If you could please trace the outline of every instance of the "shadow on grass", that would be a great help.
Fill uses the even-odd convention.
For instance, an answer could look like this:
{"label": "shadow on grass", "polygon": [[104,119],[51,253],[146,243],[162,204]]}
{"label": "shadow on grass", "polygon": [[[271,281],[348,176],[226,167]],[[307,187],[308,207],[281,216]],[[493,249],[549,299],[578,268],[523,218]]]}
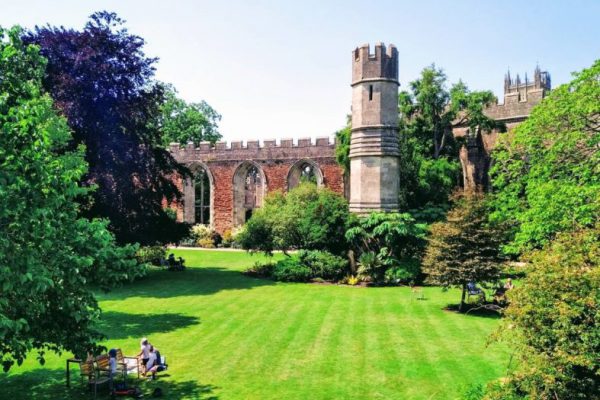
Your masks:
{"label": "shadow on grass", "polygon": [[[14,400],[30,400],[89,399],[94,396],[88,391],[86,385],[81,382],[78,373],[73,374],[71,381],[71,388],[67,388],[65,384],[65,372],[60,370],[39,368],[20,374],[10,374],[0,373],[0,398]],[[214,392],[219,388],[208,384],[202,384],[196,381],[188,381],[178,382],[162,378],[151,382],[129,378],[128,386],[140,388],[145,398],[152,398],[152,393],[156,387],[161,388],[163,394],[162,398],[169,399],[178,399],[187,398],[191,399],[214,400],[218,399]],[[98,399],[110,399],[107,387],[98,387]]]}
{"label": "shadow on grass", "polygon": [[465,304],[462,311],[458,312],[459,304],[448,304],[444,309],[444,311],[457,313],[469,317],[479,317],[493,319],[500,319],[503,315],[496,309],[487,308],[486,306],[494,306],[491,304],[483,306],[475,304]]}
{"label": "shadow on grass", "polygon": [[193,325],[200,324],[200,320],[195,317],[175,313],[155,314],[135,314],[110,311],[103,313],[98,329],[106,335],[110,339],[122,339],[130,337],[143,337],[155,333],[164,333]]}
{"label": "shadow on grass", "polygon": [[270,285],[275,285],[273,281],[245,276],[242,272],[213,267],[206,268],[190,268],[181,272],[171,272],[163,270],[153,270],[145,277],[108,293],[98,293],[100,300],[116,300],[125,297],[142,297],[165,298],[184,296],[209,295],[225,290],[241,290]]}

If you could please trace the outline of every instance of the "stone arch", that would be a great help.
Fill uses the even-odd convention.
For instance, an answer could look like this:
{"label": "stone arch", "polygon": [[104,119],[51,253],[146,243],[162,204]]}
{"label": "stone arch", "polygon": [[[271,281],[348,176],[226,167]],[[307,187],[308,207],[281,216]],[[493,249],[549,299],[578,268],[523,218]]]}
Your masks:
{"label": "stone arch", "polygon": [[252,161],[247,160],[243,162],[237,167],[233,177],[233,225],[238,226],[242,225],[251,217],[253,210],[262,206],[266,191],[267,184],[264,172],[260,165]]}
{"label": "stone arch", "polygon": [[184,188],[184,219],[186,222],[199,224],[200,223],[213,226],[214,216],[214,178],[211,171],[205,163],[199,162],[191,162],[188,167],[194,176],[186,178]]}
{"label": "stone arch", "polygon": [[293,164],[288,172],[287,177],[287,190],[290,190],[299,185],[302,180],[305,179],[309,181],[313,181],[318,187],[322,187],[324,184],[323,174],[317,163],[309,159],[302,159]]}

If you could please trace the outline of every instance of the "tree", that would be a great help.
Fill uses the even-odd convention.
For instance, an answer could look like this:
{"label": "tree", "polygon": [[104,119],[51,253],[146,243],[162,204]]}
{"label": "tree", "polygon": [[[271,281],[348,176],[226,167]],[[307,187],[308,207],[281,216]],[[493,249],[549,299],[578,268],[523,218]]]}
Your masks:
{"label": "tree", "polygon": [[505,252],[516,254],[542,247],[548,243],[560,232],[566,232],[593,226],[600,218],[600,59],[589,68],[575,74],[572,81],[553,90],[532,112],[528,119],[508,134],[501,137],[493,155],[493,165],[491,172],[494,196],[492,217],[494,221],[507,227],[511,234]]}
{"label": "tree", "polygon": [[423,271],[427,276],[426,280],[430,283],[447,287],[456,286],[462,289],[459,311],[463,309],[465,302],[467,282],[494,282],[499,280],[503,258],[500,253],[500,238],[495,229],[487,224],[488,212],[484,197],[479,194],[469,194],[456,199],[456,203],[453,209],[449,211],[446,222],[438,222],[431,225],[428,243],[423,260]]}
{"label": "tree", "polygon": [[121,243],[138,242],[144,244],[175,241],[188,233],[187,225],[177,223],[163,208],[164,199],[167,203],[180,198],[181,194],[173,178],[174,174],[189,176],[189,171],[177,162],[163,146],[158,120],[164,103],[164,87],[153,81],[155,59],[146,57],[143,51],[144,39],[130,34],[123,26],[124,22],[113,13],[99,12],[92,15],[82,31],[46,26],[24,35],[24,41],[40,45],[42,55],[48,59],[48,66],[43,81],[44,87],[67,120],[74,134],[69,148],[85,143],[85,156],[89,169],[83,179],[85,186],[97,186],[98,190],[93,193],[93,201],[83,211],[86,216],[109,218],[111,229]]}
{"label": "tree", "polygon": [[199,103],[187,103],[182,99],[177,97],[177,92],[171,85],[165,85],[165,100],[161,107],[161,113],[159,123],[159,127],[162,137],[162,142],[164,146],[168,146],[172,142],[184,145],[190,142],[198,144],[203,141],[214,143],[222,137],[218,130],[218,124],[221,119],[221,115],[216,112],[207,102],[203,101]]}
{"label": "tree", "polygon": [[600,392],[600,225],[574,232],[563,233],[543,249],[528,255],[530,263],[527,276],[522,285],[510,292],[510,302],[499,337],[507,341],[515,351],[518,365],[503,385],[493,385],[487,398],[492,399],[522,398],[533,399],[597,399]]}
{"label": "tree", "polygon": [[0,28],[0,225],[2,232],[0,239],[0,360],[6,372],[15,362],[20,365],[32,349],[38,350],[38,358],[43,364],[45,351],[70,351],[83,356],[86,350],[95,349],[95,343],[103,336],[94,328],[99,315],[99,307],[88,285],[93,284],[106,288],[143,274],[145,266],[138,266],[134,257],[136,246],[115,247],[115,238],[108,230],[105,221],[80,218],[78,201],[89,194],[90,188],[82,187],[77,183],[87,171],[83,147],[69,148],[71,137],[66,121],[57,115],[50,98],[42,93],[42,80],[46,63],[36,46],[24,44],[20,38],[21,30],[17,28],[6,31]]}
{"label": "tree", "polygon": [[325,188],[318,188],[315,184],[304,183],[285,194],[278,192],[272,193],[267,197],[263,206],[255,212],[239,235],[237,240],[244,249],[264,251],[269,254],[274,249],[285,251],[291,249],[324,250],[336,255],[344,255],[348,247],[344,236],[348,223],[351,218],[346,200],[341,196]]}
{"label": "tree", "polygon": [[453,129],[457,126],[467,125],[473,135],[480,135],[495,129],[503,130],[503,125],[484,115],[485,108],[497,100],[490,91],[470,91],[461,80],[448,90],[446,74],[433,64],[422,70],[420,78],[410,83],[410,91],[404,91],[399,94],[400,126],[400,164],[401,184],[400,201],[402,209],[409,210],[428,208],[447,205],[450,194],[458,184],[459,168],[458,154],[460,143],[453,137]]}

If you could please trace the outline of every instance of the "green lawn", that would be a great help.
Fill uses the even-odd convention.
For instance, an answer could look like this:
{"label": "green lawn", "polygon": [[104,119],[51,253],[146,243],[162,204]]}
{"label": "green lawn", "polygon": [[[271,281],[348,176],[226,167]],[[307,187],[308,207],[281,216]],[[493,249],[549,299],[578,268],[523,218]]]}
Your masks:
{"label": "green lawn", "polygon": [[[443,311],[443,307],[459,298],[458,291],[443,292],[438,288],[425,288],[426,300],[412,300],[410,288],[365,288],[322,285],[280,283],[246,277],[239,272],[259,258],[239,252],[181,251],[177,252],[193,267],[182,273],[154,271],[147,277],[135,283],[99,296],[108,337],[107,347],[122,347],[127,355],[137,353],[140,336],[146,336],[168,357],[169,373],[157,381],[140,383],[147,393],[154,387],[162,387],[169,399],[456,399],[468,383],[484,382],[501,376],[507,367],[508,352],[498,345],[486,346],[487,337],[498,325],[499,319],[464,315]],[[0,397],[8,399],[71,399],[86,398],[78,380],[70,391],[64,388],[64,360],[68,357],[50,356],[44,368],[31,359],[8,375],[0,373]]]}

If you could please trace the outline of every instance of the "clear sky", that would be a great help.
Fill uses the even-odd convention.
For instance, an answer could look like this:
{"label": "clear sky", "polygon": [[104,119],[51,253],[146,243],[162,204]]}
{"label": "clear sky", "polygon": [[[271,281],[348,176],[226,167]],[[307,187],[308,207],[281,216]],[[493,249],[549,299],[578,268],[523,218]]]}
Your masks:
{"label": "clear sky", "polygon": [[81,29],[90,13],[100,10],[114,11],[127,21],[128,30],[146,39],[146,54],[160,58],[157,67],[157,78],[175,85],[182,97],[189,101],[205,100],[224,116],[219,129],[226,140],[327,136],[343,126],[350,109],[351,50],[360,44],[380,42],[396,44],[399,52],[399,69],[401,88],[417,77],[422,68],[434,62],[445,70],[451,83],[461,78],[473,89],[491,89],[502,99],[503,77],[509,67],[512,75],[528,73],[531,78],[536,63],[551,73],[553,86],[569,81],[570,73],[591,65],[600,55],[600,0],[580,1],[429,1],[353,1],[269,1],[117,0],[113,1],[79,0],[0,0],[0,25],[7,27],[16,24],[29,28],[47,23]]}

